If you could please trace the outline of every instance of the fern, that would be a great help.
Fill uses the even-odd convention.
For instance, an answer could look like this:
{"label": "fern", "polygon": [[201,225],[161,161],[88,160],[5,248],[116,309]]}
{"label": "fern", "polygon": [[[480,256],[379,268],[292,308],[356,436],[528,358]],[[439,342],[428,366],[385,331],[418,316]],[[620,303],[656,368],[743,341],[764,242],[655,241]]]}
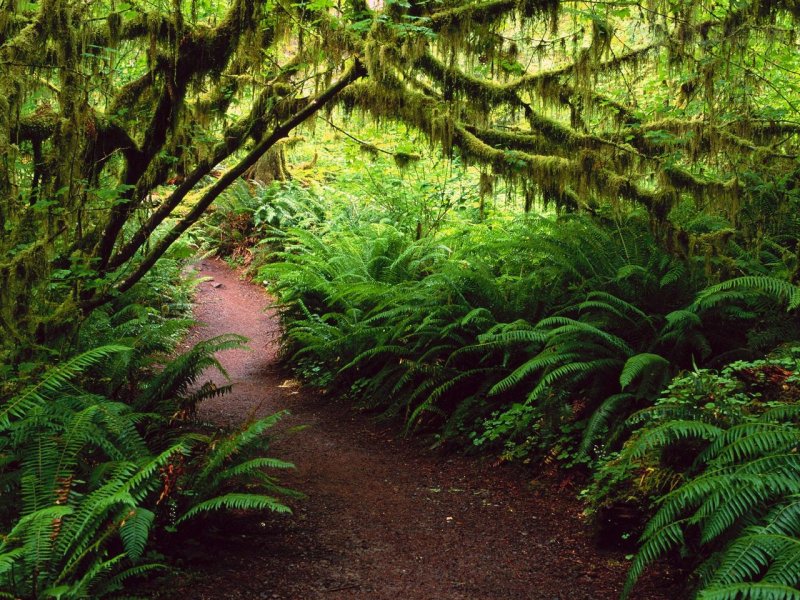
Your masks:
{"label": "fern", "polygon": [[653,531],[643,544],[634,559],[629,571],[621,596],[624,600],[629,596],[635,583],[648,565],[663,555],[668,551],[684,542],[682,522],[676,521],[669,523],[660,529]]}
{"label": "fern", "polygon": [[654,448],[667,446],[676,441],[690,439],[712,440],[722,433],[722,429],[712,424],[693,420],[685,420],[681,421],[671,421],[646,430],[633,441],[624,455],[632,460],[643,457],[645,453]]}
{"label": "fern", "polygon": [[524,380],[540,370],[574,361],[580,358],[581,354],[577,352],[569,353],[562,353],[556,352],[551,349],[548,349],[535,356],[516,369],[510,374],[495,384],[489,391],[489,395],[496,395],[507,391],[516,386]]}
{"label": "fern", "polygon": [[800,288],[786,281],[772,277],[758,276],[746,276],[728,280],[705,289],[698,296],[694,305],[699,309],[707,309],[729,299],[744,299],[748,297],[746,293],[762,294],[778,302],[787,304],[787,310],[793,310],[800,306]]}
{"label": "fern", "polygon": [[155,513],[143,508],[138,508],[132,510],[125,518],[120,526],[120,534],[126,554],[134,562],[139,560],[143,553],[155,518]]}
{"label": "fern", "polygon": [[[167,432],[171,416],[186,398],[203,398],[220,391],[207,385],[188,391],[202,369],[215,363],[214,350],[241,345],[241,338],[229,336],[215,339],[165,366],[138,400],[161,413],[137,414],[129,405],[85,392],[75,380],[92,381],[86,372],[129,350],[120,346],[107,346],[81,354],[43,374],[42,380],[27,387],[11,398],[12,408],[5,406],[8,447],[18,466],[16,498],[20,500],[20,516],[0,545],[0,588],[14,590],[15,596],[28,597],[36,590],[65,597],[84,597],[118,589],[125,577],[146,571],[145,565],[136,566],[145,551],[151,529],[155,524],[159,489],[164,486],[160,473],[173,462],[185,460],[203,450],[198,436],[186,435],[178,443],[163,444],[174,435]],[[261,472],[263,468],[284,468],[286,462],[253,456],[246,460],[225,465],[219,462],[204,474],[205,479],[230,486],[229,494],[237,494],[236,485],[250,486],[254,482],[270,491],[257,504],[281,510],[272,496],[276,493],[290,493]],[[238,442],[214,447],[226,457],[253,445],[270,421],[265,421],[246,431]],[[108,550],[113,536],[118,533],[124,552],[109,558]],[[246,502],[231,495],[216,506],[244,506]],[[214,499],[207,496],[194,503],[209,508],[213,506],[202,502]],[[128,365],[118,376],[128,377]],[[184,489],[191,491],[188,477]]]}
{"label": "fern", "polygon": [[[645,566],[684,542],[675,533],[691,530],[698,533],[699,552],[706,560],[701,567],[698,597],[792,597],[800,584],[800,464],[800,431],[794,418],[798,412],[790,405],[753,411],[754,402],[743,402],[739,386],[729,379],[736,372],[746,376],[759,368],[772,373],[769,361],[749,365],[735,364],[716,377],[700,371],[686,378],[700,398],[708,388],[719,395],[715,402],[699,406],[673,406],[684,391],[677,383],[673,385],[667,403],[641,412],[638,420],[646,425],[623,450],[620,464],[630,469],[640,468],[660,454],[664,456],[686,440],[698,440],[704,443],[682,447],[682,453],[693,447],[680,485],[659,498],[657,510],[644,529],[641,548],[632,568],[625,589],[628,594]],[[669,420],[670,415],[682,410],[693,419]],[[726,418],[710,418],[705,413],[723,411]]]}
{"label": "fern", "polygon": [[535,399],[547,389],[552,386],[557,382],[562,383],[566,378],[573,383],[584,380],[590,377],[600,377],[604,372],[612,370],[619,367],[619,361],[613,359],[601,359],[585,362],[574,362],[563,365],[549,372],[539,380],[537,384],[528,395],[529,400]]}
{"label": "fern", "polygon": [[[226,350],[243,348],[248,338],[235,334],[224,334],[213,338],[199,342],[189,350],[169,362],[149,383],[137,401],[137,407],[141,410],[152,410],[155,405],[166,400],[171,401],[190,411],[194,410],[193,402],[203,398],[196,393],[187,397],[187,392],[205,370],[213,367],[226,376],[226,372],[215,356],[216,352]],[[213,394],[217,392],[212,388],[207,392]]]}
{"label": "fern", "polygon": [[698,600],[800,600],[800,590],[784,585],[769,583],[751,582],[731,585],[710,587],[701,591],[698,595]]}
{"label": "fern", "polygon": [[366,350],[357,355],[354,359],[340,369],[340,372],[344,372],[356,368],[361,362],[365,362],[377,356],[387,354],[395,356],[404,356],[408,354],[407,348],[397,345],[384,345]]}
{"label": "fern", "polygon": [[218,486],[227,481],[243,477],[248,478],[252,478],[254,473],[261,472],[265,469],[293,469],[295,464],[275,458],[265,457],[258,457],[242,462],[238,463],[219,472],[214,479],[214,487]]}
{"label": "fern", "polygon": [[230,493],[201,502],[195,505],[183,514],[176,522],[176,525],[193,518],[203,513],[224,509],[261,511],[262,510],[270,510],[274,512],[285,513],[291,512],[290,508],[273,497],[257,494]]}
{"label": "fern", "polygon": [[628,393],[620,393],[607,397],[600,406],[594,410],[584,430],[582,439],[578,450],[583,456],[587,456],[592,446],[603,434],[608,428],[614,417],[618,415],[619,411],[624,407],[632,403],[634,396]]}
{"label": "fern", "polygon": [[669,361],[663,357],[656,354],[648,353],[641,353],[629,358],[623,367],[619,380],[620,386],[623,390],[639,377],[647,377],[649,372],[662,370],[669,366]]}
{"label": "fern", "polygon": [[69,383],[73,379],[101,361],[116,353],[131,351],[129,347],[109,345],[96,348],[83,353],[52,369],[38,382],[28,387],[4,403],[0,410],[0,431],[10,428],[12,418],[22,418],[26,413],[47,402],[51,394],[58,391]]}

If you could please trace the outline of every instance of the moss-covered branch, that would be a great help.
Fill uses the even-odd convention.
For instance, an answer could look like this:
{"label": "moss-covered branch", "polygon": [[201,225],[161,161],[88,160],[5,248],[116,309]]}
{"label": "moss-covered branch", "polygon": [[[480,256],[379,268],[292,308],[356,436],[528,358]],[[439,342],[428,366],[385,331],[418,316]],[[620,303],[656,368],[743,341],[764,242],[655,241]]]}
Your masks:
{"label": "moss-covered branch", "polygon": [[273,85],[268,85],[260,94],[253,104],[250,113],[224,130],[218,142],[208,157],[198,163],[195,167],[173,191],[151,214],[147,219],[109,261],[106,268],[112,270],[117,268],[129,260],[139,250],[156,228],[168,218],[186,196],[214,167],[240,149],[248,138],[260,140],[273,115],[271,111],[275,107],[273,100],[277,99],[275,85],[281,90],[279,81]]}
{"label": "moss-covered branch", "polygon": [[[418,128],[447,151],[456,146],[469,161],[491,166],[496,173],[512,181],[523,179],[543,188],[559,190],[571,189],[580,195],[590,195],[614,201],[622,199],[644,206],[661,222],[681,192],[688,192],[699,198],[715,196],[722,202],[733,203],[739,191],[736,179],[717,180],[712,178],[702,179],[675,165],[667,166],[639,154],[634,148],[594,136],[579,134],[567,127],[531,113],[532,133],[475,126],[455,118],[448,103],[419,92],[383,86],[371,80],[353,85],[339,99],[349,109],[360,109],[379,119],[399,120]],[[650,166],[649,175],[640,171],[642,164]]]}
{"label": "moss-covered branch", "polygon": [[[542,70],[526,74],[506,83],[496,83],[487,79],[481,79],[466,74],[456,67],[449,67],[435,57],[430,52],[426,52],[417,60],[416,65],[425,72],[443,88],[461,92],[473,101],[486,102],[492,106],[496,106],[502,103],[514,104],[518,98],[517,93],[524,91],[538,92],[550,82],[571,74],[582,65],[577,62],[570,62],[561,67]],[[599,62],[593,68],[598,72],[617,69],[626,63],[640,61],[646,55],[654,51],[658,47],[654,42]]]}
{"label": "moss-covered branch", "polygon": [[167,250],[190,226],[194,224],[217,197],[252,166],[277,142],[286,137],[297,127],[334,99],[337,94],[366,73],[362,64],[356,60],[338,80],[319,94],[294,115],[273,129],[270,135],[257,144],[252,150],[233,167],[226,172],[211,186],[207,189],[188,213],[184,216],[150,249],[136,266],[131,274],[113,290],[86,300],[82,304],[82,310],[87,311],[110,300],[111,294],[124,292],[138,282]]}
{"label": "moss-covered branch", "polygon": [[512,13],[518,13],[524,18],[531,18],[538,15],[546,15],[553,19],[559,9],[560,3],[555,0],[491,0],[483,2],[478,0],[439,10],[433,11],[428,17],[428,23],[435,32],[460,32],[476,24],[486,25],[496,23],[506,19]]}
{"label": "moss-covered branch", "polygon": [[[189,85],[193,80],[212,71],[221,71],[228,62],[245,31],[255,28],[259,23],[255,0],[237,0],[229,9],[224,20],[215,28],[210,30],[200,29],[183,37],[178,44],[177,57],[171,61],[166,61],[161,71],[161,89],[148,125],[145,130],[141,154],[128,164],[125,184],[131,186],[131,190],[112,210],[98,247],[99,267],[104,270],[107,266],[118,238],[129,216],[151,188],[158,184],[168,171],[163,164],[157,166],[152,164],[164,147],[169,133],[175,126]],[[149,169],[151,176],[147,176]]]}

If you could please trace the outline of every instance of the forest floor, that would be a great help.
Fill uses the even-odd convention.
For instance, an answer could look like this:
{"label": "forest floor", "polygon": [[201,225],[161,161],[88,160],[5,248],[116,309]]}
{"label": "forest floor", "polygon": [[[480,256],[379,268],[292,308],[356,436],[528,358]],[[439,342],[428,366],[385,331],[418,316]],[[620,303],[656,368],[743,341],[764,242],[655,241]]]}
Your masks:
{"label": "forest floor", "polygon": [[[469,457],[427,450],[418,439],[404,439],[395,428],[378,424],[371,416],[353,411],[345,402],[300,387],[278,364],[279,320],[262,288],[242,281],[237,273],[216,259],[205,259],[198,264],[199,275],[214,278],[198,286],[195,316],[203,325],[191,331],[189,343],[230,331],[250,337],[252,351],[231,350],[219,355],[234,384],[232,394],[203,403],[200,417],[219,426],[234,425],[284,409],[291,410],[273,447],[275,456],[295,462],[296,470],[281,475],[282,483],[308,495],[304,500],[291,500],[293,515],[228,516],[216,532],[207,533],[177,550],[185,572],[169,580],[169,587],[154,595],[163,598],[345,599],[508,600],[517,599],[578,600],[617,598],[629,564],[622,552],[597,550],[573,488],[548,479],[531,481],[532,474]],[[675,576],[662,566],[642,579],[632,598],[654,600],[678,598],[681,587]]]}

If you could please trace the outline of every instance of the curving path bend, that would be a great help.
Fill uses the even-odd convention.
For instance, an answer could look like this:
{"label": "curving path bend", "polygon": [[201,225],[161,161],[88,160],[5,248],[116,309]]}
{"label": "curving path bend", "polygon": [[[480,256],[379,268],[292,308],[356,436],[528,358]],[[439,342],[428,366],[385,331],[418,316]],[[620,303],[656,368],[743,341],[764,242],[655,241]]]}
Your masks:
{"label": "curving path bend", "polygon": [[[163,598],[350,599],[459,600],[596,600],[617,598],[628,564],[621,554],[596,550],[573,489],[561,490],[554,484],[527,481],[518,473],[467,457],[432,453],[329,397],[300,388],[276,363],[280,331],[277,316],[262,288],[245,282],[222,261],[207,258],[198,264],[199,275],[214,278],[199,285],[194,316],[203,324],[191,332],[189,343],[230,331],[249,336],[251,351],[226,351],[219,356],[234,384],[232,394],[203,403],[199,416],[220,425],[233,425],[286,408],[293,413],[282,428],[305,424],[303,430],[278,436],[273,455],[295,462],[297,470],[282,477],[282,483],[308,494],[305,500],[293,501],[294,515],[231,516],[224,529],[193,552],[185,548],[187,573],[171,583]],[[644,578],[632,597],[644,600],[664,600],[678,597],[674,580],[662,571]]]}

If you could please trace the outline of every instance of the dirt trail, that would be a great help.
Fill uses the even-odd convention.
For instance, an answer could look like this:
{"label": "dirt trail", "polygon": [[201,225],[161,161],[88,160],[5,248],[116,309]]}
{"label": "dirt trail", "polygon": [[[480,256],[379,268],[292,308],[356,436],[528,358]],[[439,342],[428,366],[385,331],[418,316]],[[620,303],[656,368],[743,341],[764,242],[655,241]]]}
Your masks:
{"label": "dirt trail", "polygon": [[[237,274],[218,260],[203,260],[200,274],[214,279],[200,285],[195,317],[206,325],[193,330],[190,342],[231,331],[249,336],[252,352],[226,351],[220,356],[234,383],[233,394],[202,404],[201,417],[219,424],[238,424],[254,414],[265,415],[287,407],[291,412],[290,425],[306,424],[308,428],[276,441],[274,455],[296,462],[297,470],[281,479],[284,483],[309,495],[305,500],[293,502],[294,515],[229,518],[226,528],[187,559],[188,574],[173,583],[165,598],[365,599],[498,600],[522,599],[571,600],[616,598],[628,564],[620,554],[596,551],[572,490],[561,491],[550,483],[531,484],[517,474],[465,457],[432,453],[330,398],[295,387],[276,363],[279,327],[274,310],[263,311],[270,300],[259,287],[239,281]],[[633,597],[643,599],[676,598],[670,579],[661,572],[644,580]]]}

